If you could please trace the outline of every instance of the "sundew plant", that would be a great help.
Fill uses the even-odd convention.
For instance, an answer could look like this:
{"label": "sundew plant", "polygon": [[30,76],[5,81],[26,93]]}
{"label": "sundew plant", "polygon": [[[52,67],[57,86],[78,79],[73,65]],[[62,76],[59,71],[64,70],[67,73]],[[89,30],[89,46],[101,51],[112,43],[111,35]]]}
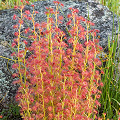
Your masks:
{"label": "sundew plant", "polygon": [[[11,45],[16,51],[11,54],[13,57],[15,62],[12,66],[12,69],[16,70],[16,72],[12,74],[13,78],[18,78],[18,80],[14,81],[13,84],[19,84],[20,86],[15,97],[16,102],[17,101],[20,108],[20,113],[23,119],[24,120],[87,120],[91,120],[120,119],[119,114],[119,83],[111,79],[116,79],[114,73],[117,73],[117,69],[114,69],[114,65],[116,58],[116,51],[118,39],[118,36],[114,37],[113,44],[110,44],[110,40],[108,38],[108,51],[107,60],[103,61],[103,59],[98,57],[104,50],[99,44],[99,39],[97,39],[96,34],[100,31],[95,29],[91,30],[89,26],[94,26],[94,23],[78,15],[78,9],[68,8],[72,12],[67,15],[67,19],[66,26],[69,36],[67,36],[65,32],[61,30],[58,26],[63,23],[64,17],[59,14],[59,8],[64,7],[64,5],[58,1],[54,1],[55,9],[47,7],[45,12],[47,20],[40,23],[36,23],[34,19],[36,14],[40,14],[34,10],[35,6],[31,5],[33,9],[32,13],[28,10],[24,11],[24,7],[26,3],[29,4],[29,2],[21,0],[21,6],[15,6],[14,8],[20,11],[21,17],[14,15],[12,20],[17,20],[18,24],[14,25],[13,28],[16,32],[14,33],[15,37]],[[31,21],[34,27],[30,28],[29,26],[22,31],[21,32],[22,26],[26,21]],[[81,23],[85,23],[86,28],[83,27]],[[0,116],[1,119],[4,116]],[[111,92],[112,88],[114,90]]]}
{"label": "sundew plant", "polygon": [[[65,33],[58,28],[59,24],[62,24],[63,16],[60,16],[58,10],[59,6],[65,6],[58,1],[54,1],[56,7],[55,11],[53,8],[47,8],[46,14],[47,18],[47,22],[37,23],[34,20],[34,16],[39,13],[34,10],[34,5],[32,5],[33,9],[32,15],[28,9],[23,14],[24,5],[14,8],[20,9],[21,13],[21,18],[18,18],[15,14],[13,17],[14,20],[18,19],[18,24],[13,27],[19,31],[14,34],[16,37],[12,43],[12,47],[16,48],[17,52],[10,54],[17,59],[16,63],[12,65],[12,69],[17,69],[18,71],[17,73],[13,73],[13,77],[18,77],[19,79],[13,83],[21,84],[16,95],[16,99],[18,102],[21,108],[20,112],[23,119],[27,120],[58,119],[62,120],[65,119],[73,119],[71,120],[80,119],[98,119],[97,112],[98,114],[97,108],[101,105],[98,100],[99,100],[101,92],[100,89],[103,84],[101,81],[101,71],[95,68],[102,65],[101,61],[97,57],[97,56],[103,48],[99,46],[99,40],[95,38],[97,30],[89,30],[90,25],[95,25],[81,16],[77,15],[78,11],[77,9],[69,8],[71,10],[71,14],[68,14],[68,21],[65,26],[70,26],[68,31],[70,35],[70,39],[66,37]],[[33,29],[29,28],[29,27],[25,29],[24,34],[32,33],[28,37],[29,40],[33,40],[32,44],[27,47],[28,40],[21,41],[21,27],[25,20],[31,20],[33,24]],[[23,42],[26,49],[20,50],[21,42]],[[87,30],[79,23],[83,22],[87,25]],[[84,45],[80,43],[79,39],[85,40]],[[89,33],[91,33],[93,37],[92,41],[89,38]],[[68,46],[63,40],[67,40],[71,47]],[[32,54],[26,58],[27,52]],[[51,15],[55,15],[55,19],[52,18]]]}

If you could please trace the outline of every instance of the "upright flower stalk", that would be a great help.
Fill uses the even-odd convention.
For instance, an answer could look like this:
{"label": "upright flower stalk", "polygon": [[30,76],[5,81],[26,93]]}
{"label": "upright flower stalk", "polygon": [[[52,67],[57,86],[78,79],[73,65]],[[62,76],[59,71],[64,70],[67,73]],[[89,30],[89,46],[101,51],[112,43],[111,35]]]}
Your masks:
{"label": "upright flower stalk", "polygon": [[[34,20],[34,14],[39,12],[34,11],[34,4],[33,7],[33,13],[31,14],[28,10],[23,13],[20,19],[21,21],[28,20],[32,20],[33,24],[33,30],[28,27],[28,28],[24,30],[24,34],[33,34],[28,36],[28,39],[33,41],[29,47],[26,46],[29,41],[20,41],[21,36],[21,25],[24,22],[20,22],[18,36],[18,43],[14,42],[14,48],[20,49],[20,43],[23,42],[26,47],[22,51],[18,50],[18,56],[16,55],[17,53],[12,54],[13,56],[17,56],[19,61],[21,59],[23,60],[17,64],[19,65],[14,64],[13,68],[18,70],[18,77],[21,79],[13,83],[19,83],[20,87],[16,96],[16,100],[18,101],[21,108],[21,114],[24,120],[75,120],[80,119],[84,120],[93,119],[91,118],[97,119],[97,107],[101,105],[98,101],[101,92],[98,88],[100,87],[100,81],[101,77],[100,75],[100,71],[95,68],[101,65],[101,61],[96,57],[100,52],[99,41],[93,37],[93,41],[89,39],[89,33],[93,34],[97,32],[96,30],[90,31],[85,29],[81,24],[81,22],[89,23],[91,25],[95,25],[81,16],[76,15],[80,12],[76,9],[70,8],[71,12],[68,16],[68,21],[65,25],[69,28],[68,32],[72,36],[67,38],[65,33],[60,29],[58,28],[59,24],[62,24],[63,18],[62,16],[59,16],[58,11],[59,6],[64,6],[60,2],[54,1],[56,7],[56,11],[52,8],[48,8],[46,13],[47,17],[47,22],[37,23]],[[85,41],[84,45],[80,43],[80,39]],[[65,43],[64,40],[68,40],[68,44]],[[30,53],[29,57],[26,53]],[[55,16],[55,21],[53,17],[51,16]],[[68,46],[70,43],[71,47]]]}

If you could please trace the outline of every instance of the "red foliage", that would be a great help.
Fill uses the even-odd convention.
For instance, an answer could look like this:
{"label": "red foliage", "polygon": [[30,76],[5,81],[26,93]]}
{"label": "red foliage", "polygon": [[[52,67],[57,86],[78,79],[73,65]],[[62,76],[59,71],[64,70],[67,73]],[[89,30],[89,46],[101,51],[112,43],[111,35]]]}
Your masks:
{"label": "red foliage", "polygon": [[[13,77],[19,77],[19,80],[13,83],[16,84],[17,82],[20,84],[20,88],[18,90],[18,94],[16,95],[16,99],[21,107],[21,114],[25,120],[31,120],[35,119],[41,120],[45,118],[49,120],[56,119],[66,119],[78,120],[76,119],[92,120],[92,117],[97,114],[97,107],[101,105],[98,100],[100,97],[100,90],[97,88],[104,85],[101,81],[101,72],[95,69],[97,66],[101,66],[101,61],[95,56],[100,53],[101,48],[98,44],[99,41],[96,38],[94,41],[88,40],[82,45],[79,40],[86,40],[86,33],[85,29],[81,24],[80,26],[81,20],[90,25],[95,25],[81,16],[76,15],[79,11],[76,9],[70,8],[72,14],[68,14],[68,21],[66,25],[71,25],[71,28],[68,29],[68,31],[71,36],[70,38],[65,37],[65,33],[58,28],[58,24],[62,21],[64,17],[58,16],[59,21],[49,17],[47,19],[47,23],[45,22],[40,23],[36,23],[32,17],[28,17],[29,14],[32,14],[28,10],[23,14],[24,18],[19,18],[18,21],[22,25],[25,17],[29,20],[32,20],[34,29],[26,28],[23,32],[27,35],[28,32],[32,32],[27,39],[21,41],[20,38],[16,38],[17,44],[15,41],[12,43],[12,47],[16,47],[20,48],[21,42],[25,42],[25,49],[17,51],[20,53],[14,53],[10,55],[18,58],[19,66],[18,63],[13,64],[12,68],[18,70],[19,74],[14,72]],[[57,16],[59,12],[54,10],[53,8],[47,8],[47,13],[46,11],[47,16],[54,14]],[[33,40],[31,46],[27,47],[28,39]],[[57,8],[59,5],[64,6],[60,2],[54,1]],[[94,33],[91,35],[96,35],[97,30],[89,31],[89,33]],[[19,33],[15,31],[15,36],[18,37]],[[13,19],[16,20],[17,15],[14,15]],[[31,54],[26,57],[27,51]],[[63,41],[68,40],[68,45]],[[73,47],[68,47],[69,43]],[[33,11],[33,13],[38,13],[37,11]],[[21,29],[15,26],[13,27],[15,28]],[[38,31],[35,31],[37,27]],[[34,7],[34,5],[31,6]]]}

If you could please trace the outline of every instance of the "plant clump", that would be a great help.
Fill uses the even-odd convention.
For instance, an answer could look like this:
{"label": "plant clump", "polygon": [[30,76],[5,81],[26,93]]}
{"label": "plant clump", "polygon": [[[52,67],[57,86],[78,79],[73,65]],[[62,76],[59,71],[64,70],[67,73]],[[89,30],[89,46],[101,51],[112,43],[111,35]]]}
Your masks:
{"label": "plant clump", "polygon": [[[13,73],[13,77],[18,77],[18,80],[13,82],[14,84],[18,83],[20,86],[17,92],[16,96],[16,100],[21,108],[20,112],[24,120],[41,120],[45,119],[52,120],[54,119],[59,120],[68,120],[70,119],[75,120],[79,119],[83,120],[87,120],[100,119],[97,115],[98,113],[97,109],[100,105],[99,100],[101,92],[101,87],[104,85],[101,81],[101,75],[103,72],[99,69],[102,63],[96,56],[101,52],[102,48],[99,44],[99,40],[96,37],[96,32],[100,32],[97,30],[89,30],[90,26],[95,24],[78,15],[78,9],[68,8],[72,11],[67,17],[68,21],[65,26],[69,26],[68,32],[70,35],[70,37],[66,37],[65,33],[58,27],[63,21],[64,17],[59,15],[59,11],[58,10],[60,6],[63,7],[64,5],[58,1],[54,1],[56,7],[55,11],[53,8],[47,8],[46,14],[47,18],[47,22],[37,23],[34,20],[35,15],[39,13],[34,10],[34,5],[32,5],[33,9],[32,15],[28,9],[23,14],[24,5],[15,8],[20,10],[21,14],[21,18],[18,18],[15,14],[13,17],[14,20],[18,19],[18,24],[14,25],[14,29],[16,29],[14,41],[11,46],[17,50],[11,54],[17,60],[12,66],[13,69],[17,70],[17,72]],[[28,37],[21,41],[21,29],[23,24],[25,20],[31,20],[33,24],[33,29],[28,27],[23,31],[26,36],[29,32],[30,34]],[[86,25],[87,31],[81,24],[83,21]],[[33,41],[30,46],[26,44],[30,42],[27,40]],[[63,41],[67,40],[71,47]],[[83,44],[80,43],[80,40],[86,41]],[[92,36],[92,41],[89,36],[90,32]],[[22,44],[25,48],[21,49],[20,48]],[[26,55],[29,53],[29,56]]]}

